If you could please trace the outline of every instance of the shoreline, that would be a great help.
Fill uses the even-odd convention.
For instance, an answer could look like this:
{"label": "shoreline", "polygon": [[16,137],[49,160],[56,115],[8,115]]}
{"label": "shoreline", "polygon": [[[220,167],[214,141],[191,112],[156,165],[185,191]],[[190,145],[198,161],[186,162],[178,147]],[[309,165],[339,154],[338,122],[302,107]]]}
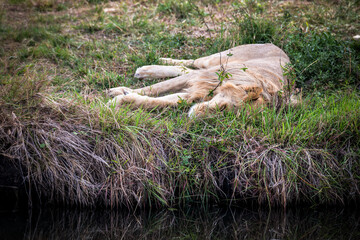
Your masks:
{"label": "shoreline", "polygon": [[[107,123],[107,128],[101,127],[99,111],[95,106],[91,109],[73,102],[73,106],[64,105],[59,116],[59,103],[47,105],[41,100],[38,106],[39,114],[32,114],[32,118],[14,119],[14,111],[1,111],[4,118],[0,123],[3,130],[0,137],[4,147],[1,154],[12,158],[2,158],[3,175],[11,162],[16,163],[12,172],[17,184],[31,180],[32,195],[40,195],[43,202],[92,207],[98,205],[113,208],[124,206],[131,208],[145,207],[168,208],[195,203],[199,203],[205,206],[214,204],[254,202],[261,206],[282,207],[299,203],[311,205],[334,205],[360,201],[359,186],[360,165],[359,160],[358,130],[351,127],[359,124],[358,111],[353,111],[359,103],[357,94],[327,96],[328,102],[305,104],[296,108],[285,107],[277,112],[273,112],[272,107],[252,112],[247,108],[237,116],[232,113],[218,113],[216,118],[211,117],[198,120],[187,119],[184,113],[183,128],[167,128],[167,122],[157,122],[140,121],[141,125],[129,124],[145,112],[120,112],[115,122]],[[310,129],[305,126],[306,122],[311,127],[316,124],[309,136],[321,128],[322,134],[308,142],[304,142],[302,137],[290,138]],[[278,129],[280,135],[272,130],[278,124],[275,119],[288,124],[288,131],[284,128]],[[327,111],[318,113],[320,117],[313,115],[318,111],[317,104],[322,106],[328,104]],[[255,136],[265,129],[270,131],[262,136]],[[346,111],[337,116],[330,112]],[[113,115],[112,109],[108,109],[107,116]],[[334,129],[335,124],[344,128]],[[334,98],[339,99],[334,106]],[[197,133],[198,129],[202,129],[201,134]],[[294,128],[301,124],[303,128]],[[312,120],[305,115],[313,116]],[[82,116],[75,120],[74,116]],[[290,115],[295,119],[289,120]],[[257,126],[257,119],[261,120]],[[248,121],[254,121],[251,125]]]}

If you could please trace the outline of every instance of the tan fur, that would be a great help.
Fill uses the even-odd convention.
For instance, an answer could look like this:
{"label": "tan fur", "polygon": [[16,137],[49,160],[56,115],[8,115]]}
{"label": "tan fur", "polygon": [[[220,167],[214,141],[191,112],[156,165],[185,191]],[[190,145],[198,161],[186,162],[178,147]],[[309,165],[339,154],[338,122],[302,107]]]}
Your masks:
{"label": "tan fur", "polygon": [[[194,116],[202,115],[209,111],[216,109],[237,108],[241,107],[245,102],[256,105],[260,105],[270,101],[278,91],[283,89],[284,85],[287,81],[283,75],[283,67],[289,63],[289,59],[285,53],[279,48],[272,44],[250,44],[236,47],[230,50],[194,60],[177,60],[166,58],[161,59],[164,63],[177,65],[175,66],[163,66],[157,65],[140,67],[135,74],[136,78],[152,79],[170,77],[176,77],[169,80],[165,81],[146,87],[138,89],[131,89],[124,87],[113,88],[109,90],[109,94],[115,98],[109,103],[119,106],[123,104],[129,103],[134,107],[143,107],[147,109],[151,109],[157,107],[176,106],[181,98],[189,103],[196,102],[201,102],[194,105],[189,111],[189,115]],[[230,77],[225,79],[220,86],[217,73],[222,65]],[[185,67],[190,66],[197,69],[190,69]],[[214,94],[209,94],[212,90]],[[172,93],[169,95],[164,95],[168,93]]]}

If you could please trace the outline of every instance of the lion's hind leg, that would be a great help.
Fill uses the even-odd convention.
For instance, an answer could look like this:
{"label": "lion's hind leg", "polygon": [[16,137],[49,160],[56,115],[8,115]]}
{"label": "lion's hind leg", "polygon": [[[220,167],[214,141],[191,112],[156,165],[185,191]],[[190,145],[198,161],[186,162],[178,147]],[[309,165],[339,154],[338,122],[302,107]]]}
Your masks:
{"label": "lion's hind leg", "polygon": [[194,71],[183,66],[172,66],[152,65],[147,65],[149,66],[144,66],[137,69],[134,76],[135,78],[144,79],[160,79],[164,78],[175,77],[187,74]]}
{"label": "lion's hind leg", "polygon": [[168,58],[160,58],[159,60],[164,64],[174,65],[177,66],[182,66],[191,67],[194,65],[194,61],[196,61],[191,59],[187,60],[183,60]]}

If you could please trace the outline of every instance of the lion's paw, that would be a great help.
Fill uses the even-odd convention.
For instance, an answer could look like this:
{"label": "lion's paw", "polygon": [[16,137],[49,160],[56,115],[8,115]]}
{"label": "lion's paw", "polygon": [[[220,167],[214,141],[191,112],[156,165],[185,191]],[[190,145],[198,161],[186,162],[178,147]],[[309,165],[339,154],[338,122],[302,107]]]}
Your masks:
{"label": "lion's paw", "polygon": [[129,88],[125,87],[115,87],[117,88],[112,88],[108,90],[107,91],[107,95],[111,97],[115,97],[121,95],[127,95],[134,92],[133,91],[133,90]]}

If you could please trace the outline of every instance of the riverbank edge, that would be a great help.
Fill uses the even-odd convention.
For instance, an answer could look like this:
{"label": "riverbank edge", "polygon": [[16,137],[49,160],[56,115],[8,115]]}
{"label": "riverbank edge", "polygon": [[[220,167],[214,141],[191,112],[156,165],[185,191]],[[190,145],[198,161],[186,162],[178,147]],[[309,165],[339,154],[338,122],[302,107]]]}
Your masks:
{"label": "riverbank edge", "polygon": [[[141,124],[136,126],[132,120],[140,115],[144,116],[144,112],[136,113],[122,112],[104,126],[104,116],[113,116],[113,110],[108,108],[102,116],[98,109],[74,102],[66,105],[59,100],[56,104],[43,98],[36,100],[36,108],[21,108],[22,114],[18,109],[2,107],[1,135],[2,179],[10,179],[6,174],[13,173],[14,183],[0,184],[6,186],[5,190],[19,189],[9,195],[16,196],[16,191],[21,191],[21,196],[39,196],[43,203],[94,207],[98,205],[112,208],[122,206],[130,208],[147,207],[162,207],[169,208],[191,204],[212,205],[254,204],[271,207],[301,204],[318,205],[341,205],[359,202],[359,132],[359,114],[355,105],[359,104],[356,92],[348,100],[343,96],[337,96],[336,104],[320,114],[321,118],[318,128],[325,132],[325,136],[308,134],[313,140],[302,146],[294,144],[295,138],[270,139],[263,136],[251,136],[251,131],[242,124],[232,126],[237,132],[219,134],[208,129],[201,134],[194,133],[203,126],[219,131],[230,128],[226,125],[219,127],[218,123],[229,123],[247,117],[249,122],[259,117],[264,121],[264,116],[269,113],[264,109],[254,113],[244,112],[237,116],[222,115],[200,120],[184,122],[183,129],[171,129],[162,122],[154,122],[155,119],[139,120]],[[276,112],[274,116],[285,118],[293,114],[287,106],[283,111]],[[289,122],[291,130],[302,121]],[[347,109],[341,101],[355,103]],[[348,113],[333,114],[341,108]],[[320,138],[326,138],[323,146],[319,145]],[[330,114],[332,120],[326,119],[325,112]],[[14,168],[9,173],[8,169],[11,164]],[[284,132],[284,137],[294,135]],[[301,108],[293,110],[301,113]]]}

